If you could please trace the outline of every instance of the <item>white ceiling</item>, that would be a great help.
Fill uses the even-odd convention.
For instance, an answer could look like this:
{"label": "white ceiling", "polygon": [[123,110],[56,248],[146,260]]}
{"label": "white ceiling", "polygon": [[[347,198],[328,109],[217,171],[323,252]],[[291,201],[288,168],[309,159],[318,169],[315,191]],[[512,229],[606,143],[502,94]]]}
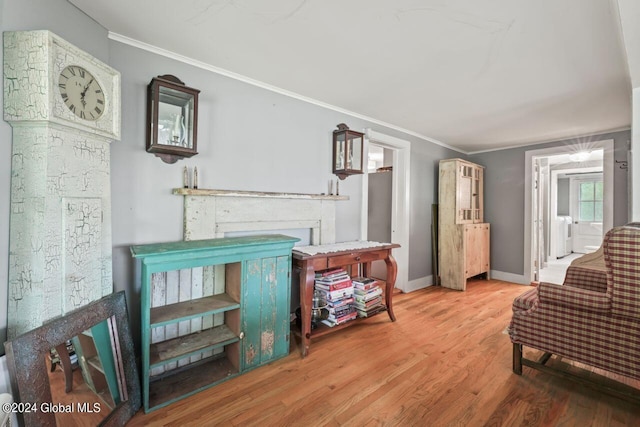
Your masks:
{"label": "white ceiling", "polygon": [[69,0],[120,40],[128,38],[342,109],[394,126],[415,135],[471,153],[629,128],[631,123],[631,84],[621,34],[616,0],[210,0]]}

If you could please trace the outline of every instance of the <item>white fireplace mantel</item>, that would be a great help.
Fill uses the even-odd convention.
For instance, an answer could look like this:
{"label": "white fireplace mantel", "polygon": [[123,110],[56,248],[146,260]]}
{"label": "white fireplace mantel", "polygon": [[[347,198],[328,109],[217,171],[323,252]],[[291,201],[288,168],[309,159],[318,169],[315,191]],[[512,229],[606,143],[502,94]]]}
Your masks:
{"label": "white fireplace mantel", "polygon": [[173,194],[184,196],[184,240],[194,240],[223,237],[226,233],[294,229],[311,229],[311,244],[315,245],[335,243],[335,201],[348,200],[348,196],[312,194],[264,192],[203,189],[194,189],[181,188],[173,190]]}

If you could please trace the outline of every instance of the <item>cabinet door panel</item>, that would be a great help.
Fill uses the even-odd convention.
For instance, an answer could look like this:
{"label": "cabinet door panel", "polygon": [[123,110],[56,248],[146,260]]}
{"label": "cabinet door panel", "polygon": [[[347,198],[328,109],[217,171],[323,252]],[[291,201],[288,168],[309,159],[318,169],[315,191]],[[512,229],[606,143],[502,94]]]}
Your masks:
{"label": "cabinet door panel", "polygon": [[481,227],[480,241],[481,259],[481,272],[489,272],[490,268],[490,224],[482,224]]}
{"label": "cabinet door panel", "polygon": [[272,286],[276,286],[276,299],[274,309],[276,313],[274,358],[282,357],[289,354],[290,340],[290,305],[291,291],[290,284],[291,258],[288,256],[282,256],[277,258],[276,277],[276,283]]}
{"label": "cabinet door panel", "polygon": [[259,342],[260,346],[259,351],[260,360],[257,362],[260,364],[273,358],[276,331],[277,287],[275,258],[264,258],[262,261],[262,277],[260,301],[260,326],[259,333],[260,337]]}
{"label": "cabinet door panel", "polygon": [[242,302],[243,311],[242,320],[242,331],[244,335],[242,342],[242,359],[241,364],[242,370],[247,369],[260,364],[260,343],[262,288],[262,259],[254,259],[244,262],[244,284]]}
{"label": "cabinet door panel", "polygon": [[289,319],[290,295],[289,278],[291,261],[289,256],[265,258],[246,262],[245,279],[243,294],[243,351],[242,370],[250,369],[266,363],[288,354],[289,350]]}
{"label": "cabinet door panel", "polygon": [[468,278],[489,271],[489,224],[465,225],[465,277]]}
{"label": "cabinet door panel", "polygon": [[465,270],[465,277],[469,278],[481,273],[481,253],[480,244],[479,227],[475,225],[467,225],[465,228],[465,257],[466,261]]}

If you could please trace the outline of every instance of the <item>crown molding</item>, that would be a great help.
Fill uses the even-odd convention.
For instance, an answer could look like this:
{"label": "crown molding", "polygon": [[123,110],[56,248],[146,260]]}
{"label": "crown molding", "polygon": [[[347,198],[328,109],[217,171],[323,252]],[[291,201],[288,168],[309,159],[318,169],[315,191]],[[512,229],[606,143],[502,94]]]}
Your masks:
{"label": "crown molding", "polygon": [[114,32],[108,32],[109,39],[165,57],[202,69],[230,78],[264,89],[298,100],[360,119],[413,136],[422,140],[465,154],[468,154],[463,151],[440,141],[390,123],[386,122],[361,114],[296,93],[222,68],[185,56],[176,53]]}

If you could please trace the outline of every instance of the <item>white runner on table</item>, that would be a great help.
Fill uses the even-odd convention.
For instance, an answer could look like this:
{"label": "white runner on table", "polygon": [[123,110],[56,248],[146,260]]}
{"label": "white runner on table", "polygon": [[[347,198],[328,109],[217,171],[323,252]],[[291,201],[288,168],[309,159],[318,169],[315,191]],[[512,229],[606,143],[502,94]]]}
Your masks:
{"label": "white runner on table", "polygon": [[294,251],[309,255],[313,255],[354,250],[370,248],[388,245],[390,243],[385,243],[370,241],[352,241],[348,242],[345,242],[321,245],[298,246],[293,248]]}

